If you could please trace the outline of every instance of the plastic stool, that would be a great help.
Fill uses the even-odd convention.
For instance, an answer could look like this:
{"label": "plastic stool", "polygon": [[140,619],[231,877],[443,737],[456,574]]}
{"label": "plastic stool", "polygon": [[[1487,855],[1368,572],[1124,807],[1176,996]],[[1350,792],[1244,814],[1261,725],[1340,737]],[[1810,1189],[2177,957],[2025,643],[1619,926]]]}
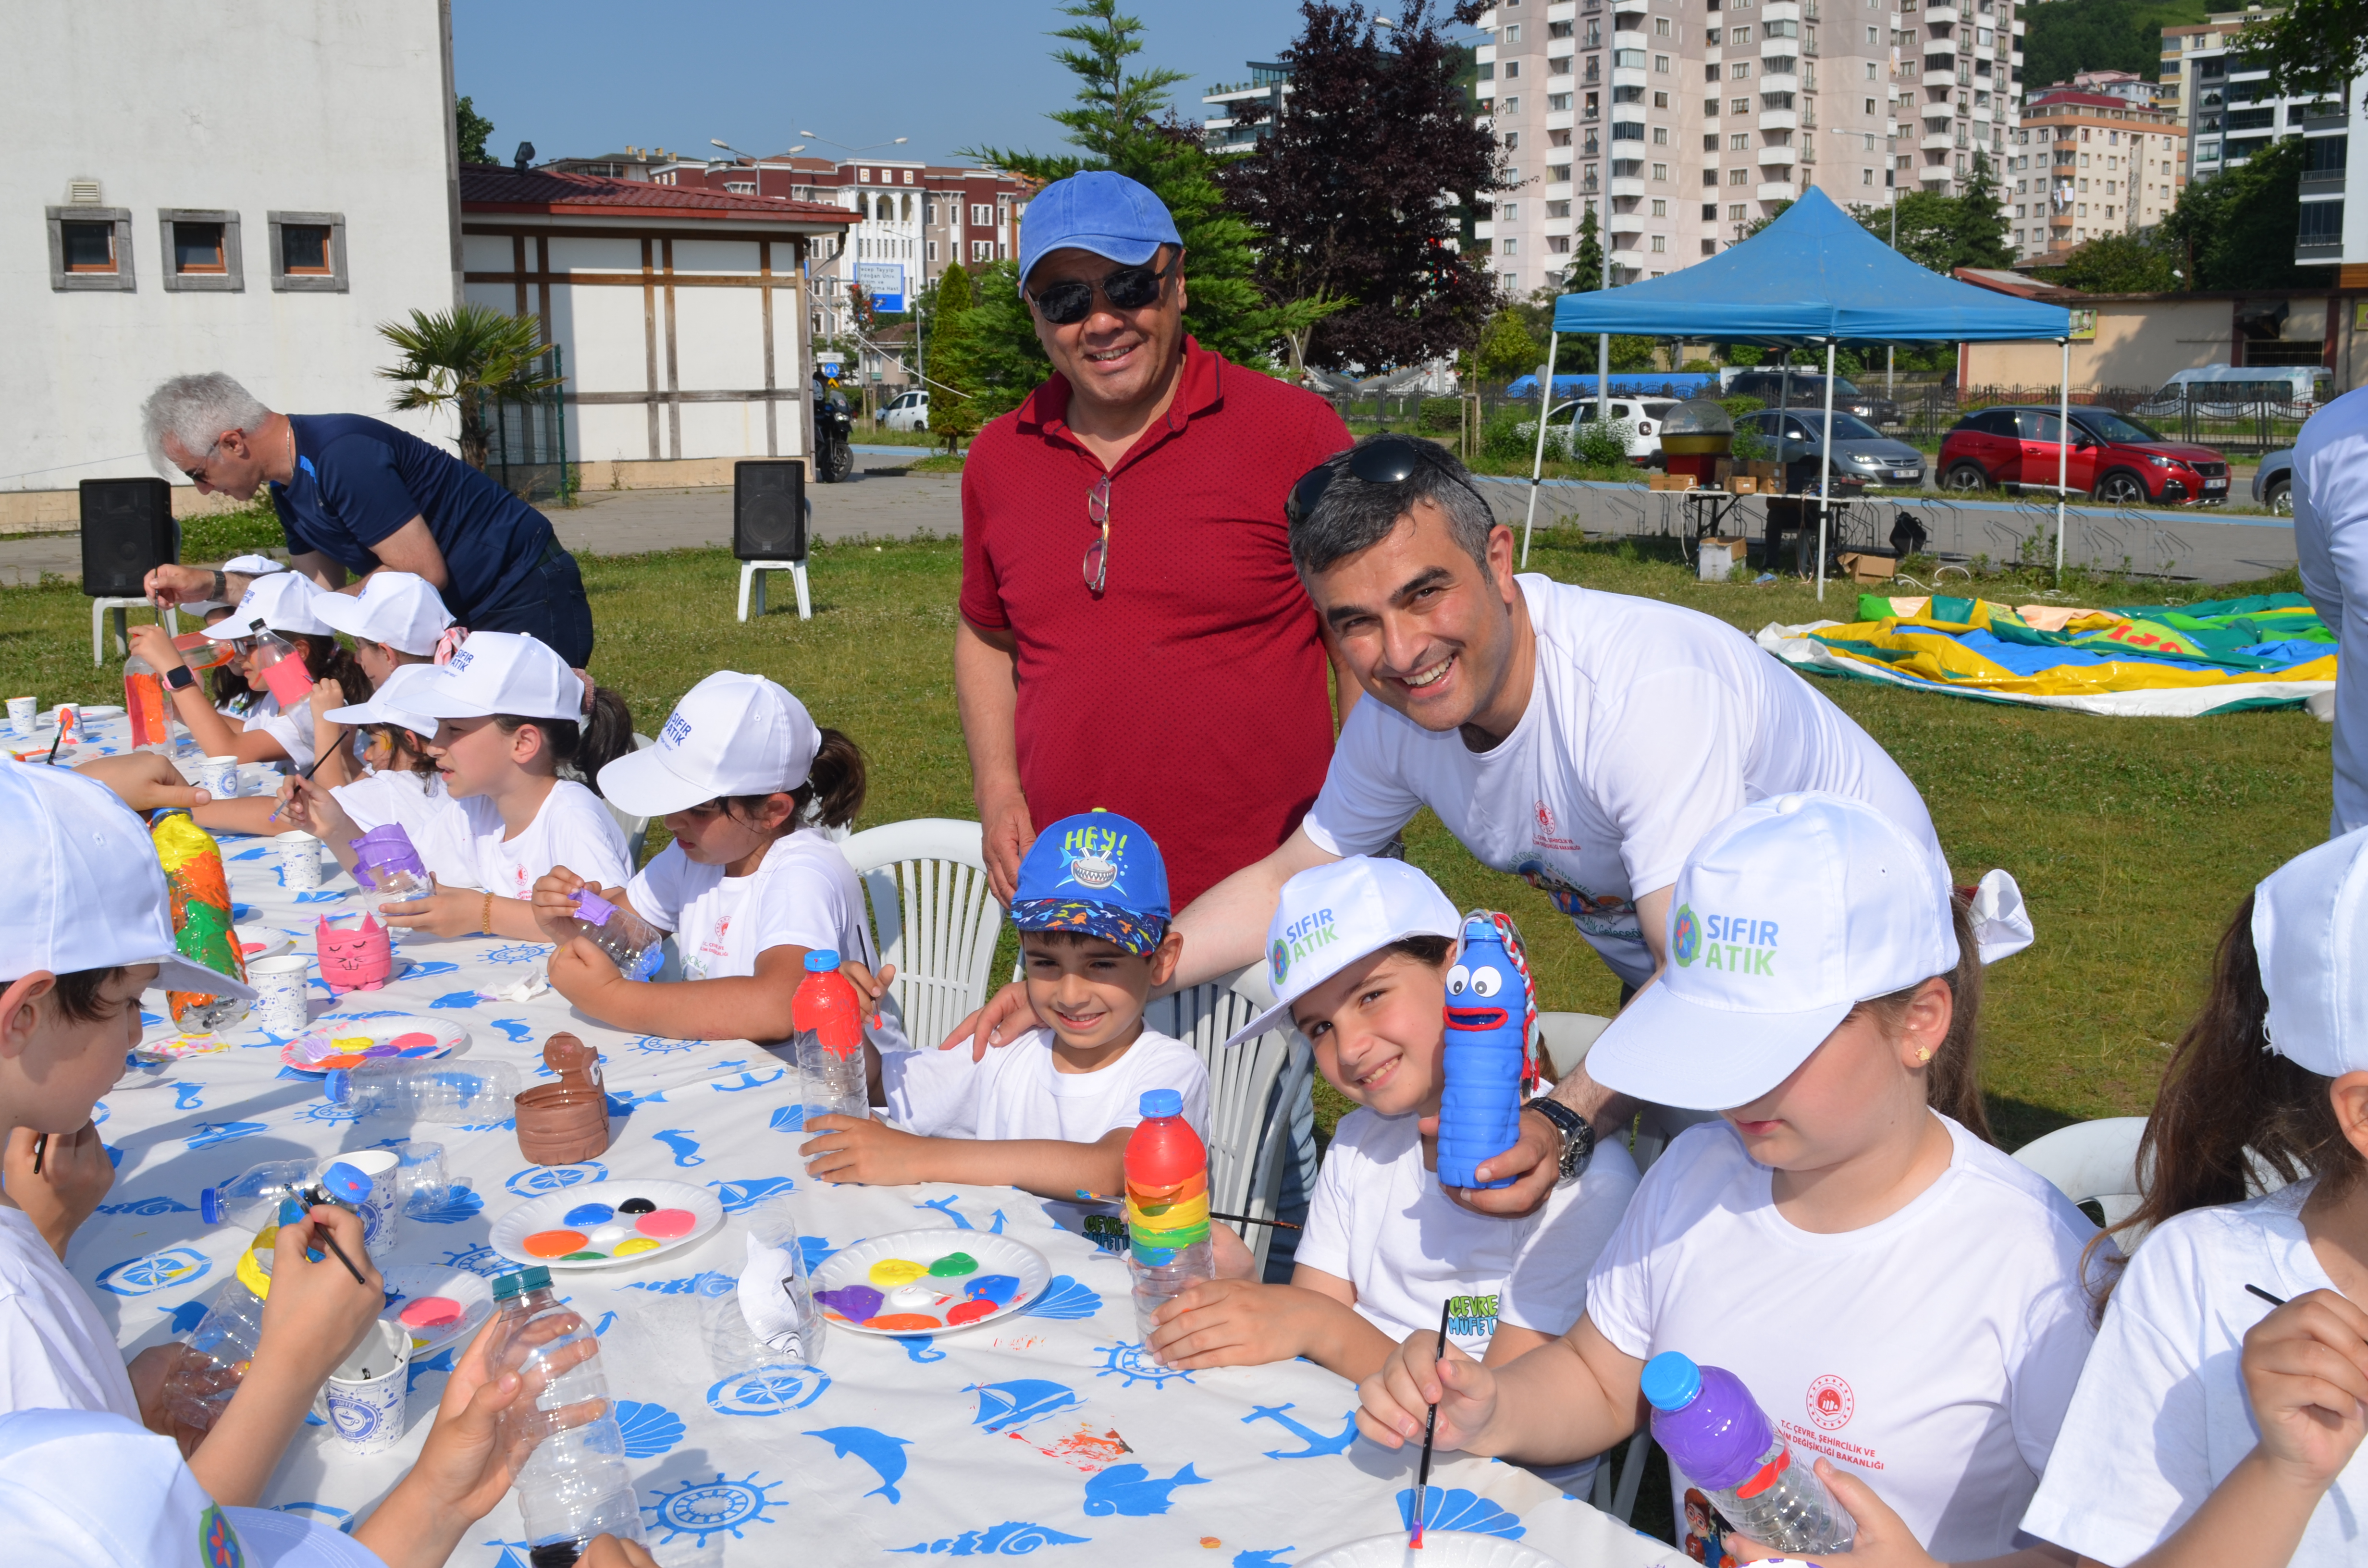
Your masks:
{"label": "plastic stool", "polygon": [[765,573],[785,571],[792,574],[799,616],[802,620],[812,619],[806,561],[751,560],[741,562],[738,598],[738,620],[745,622],[751,619],[753,597],[753,613],[760,619],[766,612]]}
{"label": "plastic stool", "polygon": [[[106,619],[112,612],[116,640],[129,653],[127,615],[128,609],[151,608],[149,600],[144,597],[95,597],[93,600],[92,637],[95,667],[106,663],[105,646]],[[158,610],[160,619],[169,635],[177,636],[177,616],[172,608]]]}

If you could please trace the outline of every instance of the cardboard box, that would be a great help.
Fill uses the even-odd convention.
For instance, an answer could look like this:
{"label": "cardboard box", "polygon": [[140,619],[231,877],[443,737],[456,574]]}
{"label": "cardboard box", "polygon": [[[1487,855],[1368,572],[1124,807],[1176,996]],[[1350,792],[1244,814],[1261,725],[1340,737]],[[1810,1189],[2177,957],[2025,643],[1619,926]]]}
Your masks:
{"label": "cardboard box", "polygon": [[1759,494],[1759,481],[1753,477],[1742,476],[1733,476],[1726,482],[1732,493],[1739,495]]}
{"label": "cardboard box", "polygon": [[1656,472],[1648,479],[1648,489],[1655,491],[1685,491],[1697,487],[1697,476],[1691,473],[1681,473],[1676,474]]}
{"label": "cardboard box", "polygon": [[1721,547],[1726,550],[1734,561],[1742,562],[1747,557],[1748,540],[1741,537],[1719,536],[1706,536],[1698,542],[1698,554],[1702,547]]}
{"label": "cardboard box", "polygon": [[1773,461],[1755,460],[1748,463],[1747,468],[1750,476],[1761,482],[1760,492],[1764,494],[1781,492],[1783,475],[1781,465]]}
{"label": "cardboard box", "polygon": [[1837,558],[1838,562],[1853,583],[1861,585],[1876,583],[1889,579],[1895,574],[1898,563],[1896,558],[1886,554],[1851,551],[1839,554]]}

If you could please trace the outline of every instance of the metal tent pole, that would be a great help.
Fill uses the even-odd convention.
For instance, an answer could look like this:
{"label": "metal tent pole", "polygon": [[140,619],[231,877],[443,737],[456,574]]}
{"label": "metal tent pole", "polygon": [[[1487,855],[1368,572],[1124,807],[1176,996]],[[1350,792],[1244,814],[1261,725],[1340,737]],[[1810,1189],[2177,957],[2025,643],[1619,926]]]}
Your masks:
{"label": "metal tent pole", "polygon": [[1522,538],[1520,566],[1525,571],[1542,472],[1543,454],[1551,406],[1554,373],[1559,334],[1549,327],[1549,358],[1543,369],[1541,381],[1541,407],[1532,472]]}
{"label": "metal tent pole", "polygon": [[2055,585],[2060,588],[2064,564],[2066,510],[2066,493],[2068,481],[2068,460],[2069,439],[2068,404],[2069,337],[2060,342],[2062,356],[2059,389],[2059,474],[2056,517],[2057,529],[2055,542]]}
{"label": "metal tent pole", "polygon": [[1825,582],[1825,566],[1828,532],[1828,510],[1831,482],[1830,454],[1832,432],[1836,342],[1829,337],[1826,365],[1823,443],[1821,449],[1819,530],[1817,562],[1817,598],[1822,602]]}

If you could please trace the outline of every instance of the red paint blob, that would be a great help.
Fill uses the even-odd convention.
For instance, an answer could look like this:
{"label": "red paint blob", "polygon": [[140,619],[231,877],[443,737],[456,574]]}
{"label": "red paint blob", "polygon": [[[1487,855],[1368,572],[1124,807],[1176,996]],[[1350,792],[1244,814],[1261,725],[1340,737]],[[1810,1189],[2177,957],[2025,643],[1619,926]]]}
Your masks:
{"label": "red paint blob", "polygon": [[408,1326],[417,1328],[433,1328],[444,1326],[461,1320],[463,1310],[460,1304],[449,1299],[437,1296],[416,1298],[404,1306],[398,1314],[399,1321]]}
{"label": "red paint blob", "polygon": [[670,1240],[688,1235],[698,1225],[698,1218],[692,1211],[678,1209],[663,1209],[636,1218],[634,1228],[643,1234],[661,1240]]}
{"label": "red paint blob", "polygon": [[951,1325],[965,1324],[991,1315],[998,1310],[996,1302],[985,1300],[973,1300],[960,1303],[949,1311],[946,1321]]}

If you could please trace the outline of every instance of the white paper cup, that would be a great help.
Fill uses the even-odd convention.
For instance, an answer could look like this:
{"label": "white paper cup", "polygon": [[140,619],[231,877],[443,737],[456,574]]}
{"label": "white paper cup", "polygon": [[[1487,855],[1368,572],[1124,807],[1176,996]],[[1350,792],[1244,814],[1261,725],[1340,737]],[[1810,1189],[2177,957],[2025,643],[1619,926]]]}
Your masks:
{"label": "white paper cup", "polygon": [[336,1447],[351,1457],[368,1457],[387,1451],[400,1443],[404,1428],[407,1367],[411,1352],[410,1335],[396,1323],[375,1319],[359,1347],[334,1370],[313,1403],[313,1412],[331,1427]]}
{"label": "white paper cup", "polygon": [[10,733],[18,738],[29,739],[35,734],[37,716],[39,710],[37,699],[30,697],[6,699],[7,722]]}
{"label": "white paper cup", "polygon": [[316,1176],[326,1172],[330,1165],[342,1163],[352,1166],[370,1177],[372,1189],[358,1207],[363,1223],[365,1245],[373,1256],[381,1256],[393,1244],[396,1235],[398,1206],[398,1173],[401,1162],[395,1151],[384,1147],[347,1152],[322,1159],[316,1167]]}
{"label": "white paper cup", "polygon": [[304,955],[286,955],[254,960],[247,965],[247,979],[257,994],[250,1016],[256,1026],[276,1036],[290,1038],[302,1034],[309,1025],[309,981],[313,960]]}
{"label": "white paper cup", "polygon": [[294,831],[275,835],[271,841],[282,876],[283,886],[290,892],[318,889],[323,885],[324,874],[320,856],[321,842],[308,833]]}
{"label": "white paper cup", "polygon": [[239,778],[238,793],[249,797],[276,795],[281,775],[280,769],[269,763],[246,763],[240,765],[237,770]]}
{"label": "white paper cup", "polygon": [[241,791],[240,760],[234,756],[208,756],[204,758],[199,776],[199,784],[216,800],[235,799]]}

